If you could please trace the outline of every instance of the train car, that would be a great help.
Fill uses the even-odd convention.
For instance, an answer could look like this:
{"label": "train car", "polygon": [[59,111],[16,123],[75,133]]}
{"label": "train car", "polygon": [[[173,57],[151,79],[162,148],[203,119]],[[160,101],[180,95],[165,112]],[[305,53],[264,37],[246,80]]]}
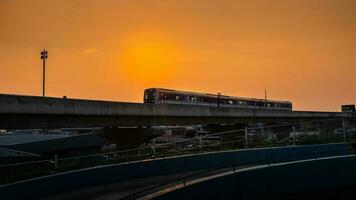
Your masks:
{"label": "train car", "polygon": [[211,94],[191,92],[175,90],[158,88],[149,88],[144,91],[144,103],[161,104],[175,104],[198,105],[202,106],[225,107],[237,107],[241,108],[262,109],[268,109],[281,110],[292,111],[292,103],[288,101],[282,101],[259,99],[255,98],[235,97],[217,94]]}

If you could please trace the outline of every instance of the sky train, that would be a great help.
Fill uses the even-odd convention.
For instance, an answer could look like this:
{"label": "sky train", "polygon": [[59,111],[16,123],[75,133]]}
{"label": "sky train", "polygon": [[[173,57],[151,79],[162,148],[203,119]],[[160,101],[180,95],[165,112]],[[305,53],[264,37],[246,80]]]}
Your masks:
{"label": "sky train", "polygon": [[292,111],[292,103],[288,101],[281,101],[261,99],[254,98],[236,97],[217,94],[211,94],[191,92],[175,90],[158,88],[149,88],[144,90],[144,103],[163,104],[175,104],[198,105],[203,106],[226,107],[251,108],[252,109],[266,109],[281,110]]}

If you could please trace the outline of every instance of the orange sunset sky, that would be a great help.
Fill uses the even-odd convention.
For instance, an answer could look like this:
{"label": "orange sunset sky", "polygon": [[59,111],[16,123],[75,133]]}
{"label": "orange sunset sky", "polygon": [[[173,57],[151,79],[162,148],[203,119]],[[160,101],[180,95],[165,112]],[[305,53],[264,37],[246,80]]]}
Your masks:
{"label": "orange sunset sky", "polygon": [[47,96],[67,96],[71,98],[79,98],[142,102],[143,90],[148,87],[158,87],[252,97],[263,98],[265,88],[270,99],[291,100],[297,110],[338,110],[341,104],[356,103],[356,0],[175,0],[5,0],[0,0],[0,93],[35,95],[41,95],[42,89],[40,52],[42,48],[48,49],[49,55],[47,62]]}

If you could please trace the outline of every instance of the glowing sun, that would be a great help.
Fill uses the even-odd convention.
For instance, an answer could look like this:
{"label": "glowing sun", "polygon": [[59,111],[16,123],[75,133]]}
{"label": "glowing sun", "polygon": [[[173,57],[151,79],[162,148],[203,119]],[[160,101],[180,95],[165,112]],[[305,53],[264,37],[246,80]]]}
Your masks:
{"label": "glowing sun", "polygon": [[122,59],[124,71],[130,76],[136,79],[146,82],[151,82],[155,80],[160,80],[169,78],[173,74],[177,67],[178,59],[178,51],[176,47],[171,43],[164,39],[156,35],[145,34],[136,36],[129,39],[126,44],[122,55]]}

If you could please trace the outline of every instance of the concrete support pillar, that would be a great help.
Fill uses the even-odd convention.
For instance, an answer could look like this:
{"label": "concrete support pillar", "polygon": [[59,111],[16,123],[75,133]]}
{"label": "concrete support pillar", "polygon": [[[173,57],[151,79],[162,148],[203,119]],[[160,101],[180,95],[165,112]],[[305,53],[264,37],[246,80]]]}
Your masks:
{"label": "concrete support pillar", "polygon": [[246,125],[245,130],[245,138],[244,136],[245,140],[245,148],[248,148],[248,129]]}
{"label": "concrete support pillar", "polygon": [[56,153],[54,156],[54,173],[56,174],[58,171],[58,156]]}
{"label": "concrete support pillar", "polygon": [[202,135],[199,135],[199,139],[198,137],[199,141],[199,145],[200,151],[201,153],[203,148],[202,139]]}
{"label": "concrete support pillar", "polygon": [[341,123],[340,119],[336,119],[338,120],[333,120],[321,121],[318,123],[321,131],[321,136],[326,139],[334,135],[334,131],[342,126],[342,121]]}
{"label": "concrete support pillar", "polygon": [[152,152],[152,156],[153,158],[156,152],[155,149],[155,139],[153,139],[152,142],[152,147],[151,145]]}
{"label": "concrete support pillar", "polygon": [[346,131],[345,120],[343,117],[342,121],[342,125],[343,135],[343,141],[346,142]]}
{"label": "concrete support pillar", "polygon": [[296,139],[295,126],[293,126],[292,129],[293,145],[296,145]]}

